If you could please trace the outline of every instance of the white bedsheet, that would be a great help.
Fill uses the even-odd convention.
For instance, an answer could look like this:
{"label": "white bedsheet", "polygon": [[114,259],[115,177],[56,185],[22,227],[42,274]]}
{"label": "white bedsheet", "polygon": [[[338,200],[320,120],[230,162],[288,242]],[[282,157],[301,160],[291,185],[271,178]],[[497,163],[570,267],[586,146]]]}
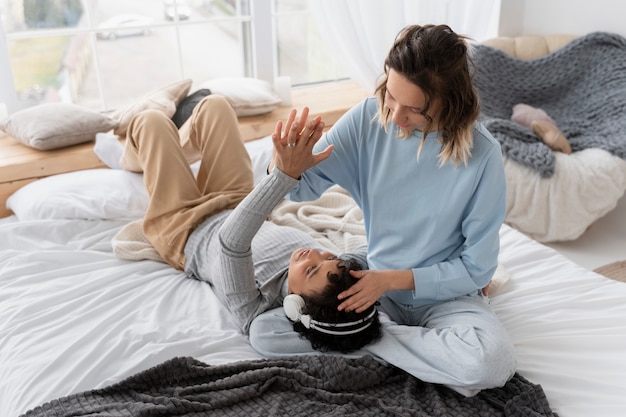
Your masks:
{"label": "white bedsheet", "polygon": [[14,417],[41,403],[65,395],[108,385],[176,356],[192,356],[211,364],[231,362],[235,360],[260,358],[234,326],[207,284],[192,279],[164,264],[151,261],[133,262],[119,260],[112,255],[110,239],[123,223],[112,221],[49,220],[0,224],[0,398],[0,417]]}
{"label": "white bedsheet", "polygon": [[[39,221],[0,223],[0,417],[14,417],[49,400],[77,392],[105,386],[176,356],[191,356],[212,364],[260,358],[234,326],[207,284],[189,279],[164,264],[151,261],[132,262],[116,259],[111,252],[110,239],[124,223],[120,221],[43,220]],[[625,416],[626,410],[626,284],[615,282],[579,267],[554,251],[531,240],[508,226],[503,226],[501,261],[511,277],[492,299],[492,304],[512,335],[517,350],[520,374],[543,386],[554,410],[562,417]]]}
{"label": "white bedsheet", "polygon": [[511,278],[508,283],[492,301],[492,305],[512,336],[518,357],[518,372],[530,380],[542,385],[554,410],[562,417],[579,417],[588,416],[611,417],[626,416],[626,283],[614,281],[583,268],[552,249],[531,240],[515,229],[503,225],[501,232],[501,262],[506,268]]}

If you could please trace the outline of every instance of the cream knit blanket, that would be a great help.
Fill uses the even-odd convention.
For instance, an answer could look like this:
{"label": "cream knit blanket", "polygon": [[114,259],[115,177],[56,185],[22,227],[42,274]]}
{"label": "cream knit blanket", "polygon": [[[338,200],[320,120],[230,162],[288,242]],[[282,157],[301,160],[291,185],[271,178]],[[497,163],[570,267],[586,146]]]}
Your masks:
{"label": "cream knit blanket", "polygon": [[[355,248],[366,243],[362,212],[348,193],[342,188],[337,185],[327,190],[318,200],[311,202],[293,202],[285,200],[274,210],[269,220],[277,224],[294,227],[311,235],[332,252],[337,253],[349,252]],[[147,260],[164,261],[144,235],[142,227],[143,220],[139,219],[130,223],[122,228],[114,237],[112,241],[113,252],[119,258],[129,260]]]}
{"label": "cream knit blanket", "polygon": [[166,263],[148,240],[143,231],[143,218],[134,221],[123,227],[112,239],[112,246],[113,252],[118,258],[135,261],[144,260],[152,260]]}
{"label": "cream knit blanket", "polygon": [[332,186],[318,200],[306,202],[294,202],[285,200],[274,210],[270,217],[270,221],[280,225],[290,226],[301,230],[311,235],[330,251],[337,253],[349,252],[359,246],[366,244],[365,229],[362,211],[356,204],[349,193],[339,186]]}

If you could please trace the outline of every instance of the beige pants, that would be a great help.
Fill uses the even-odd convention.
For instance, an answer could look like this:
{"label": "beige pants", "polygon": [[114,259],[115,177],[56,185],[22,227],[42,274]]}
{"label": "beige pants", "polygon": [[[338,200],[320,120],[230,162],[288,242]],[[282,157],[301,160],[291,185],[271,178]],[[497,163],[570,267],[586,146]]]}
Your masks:
{"label": "beige pants", "polygon": [[[143,231],[158,253],[173,267],[183,270],[185,265],[184,247],[189,236],[200,223],[210,216],[224,210],[234,208],[253,188],[253,177],[250,159],[240,134],[237,117],[228,101],[223,96],[211,95],[199,102],[190,118],[179,132],[173,122],[162,112],[148,109],[134,117],[129,124],[124,153],[120,161],[124,169],[143,173],[144,182],[150,197],[149,205],[144,218]],[[196,179],[192,173],[189,163],[198,158],[202,161]]]}

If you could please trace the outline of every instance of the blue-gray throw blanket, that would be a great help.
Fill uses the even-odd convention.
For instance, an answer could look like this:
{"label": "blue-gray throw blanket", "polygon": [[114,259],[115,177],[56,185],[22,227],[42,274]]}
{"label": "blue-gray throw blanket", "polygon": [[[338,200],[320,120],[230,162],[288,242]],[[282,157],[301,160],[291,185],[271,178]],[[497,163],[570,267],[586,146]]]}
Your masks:
{"label": "blue-gray throw blanket", "polygon": [[483,391],[473,398],[466,398],[442,386],[425,383],[396,368],[384,365],[369,356],[353,359],[330,355],[315,355],[284,359],[245,361],[216,366],[210,366],[191,358],[175,358],[106,388],[76,394],[49,402],[26,413],[25,417],[132,416],[185,416],[189,417],[214,416],[266,417],[283,416],[403,416],[494,417],[499,416],[522,417],[557,416],[552,412],[541,387],[529,382],[517,374],[502,388]]}
{"label": "blue-gray throw blanket", "polygon": [[477,67],[475,83],[480,95],[482,119],[488,129],[501,144],[503,155],[519,163],[537,170],[542,177],[550,177],[555,171],[555,158],[551,149],[529,130],[510,120],[514,104],[524,103],[544,110],[550,116],[568,139],[574,152],[589,148],[600,148],[626,160],[626,38],[619,35],[603,32],[594,32],[576,39],[550,54],[535,60],[526,61],[514,58],[493,47],[482,45],[475,46],[474,60]]}

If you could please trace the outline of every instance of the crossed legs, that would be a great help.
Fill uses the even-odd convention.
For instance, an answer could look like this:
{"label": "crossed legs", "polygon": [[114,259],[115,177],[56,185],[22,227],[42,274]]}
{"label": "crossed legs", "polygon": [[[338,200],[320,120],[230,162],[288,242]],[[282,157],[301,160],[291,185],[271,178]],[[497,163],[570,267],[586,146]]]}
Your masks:
{"label": "crossed legs", "polygon": [[[514,374],[516,367],[514,348],[504,327],[481,295],[469,295],[439,304],[406,308],[393,302],[385,297],[381,297],[381,321],[383,325],[383,338],[348,356],[357,356],[368,354],[400,368],[426,382],[444,384],[465,396],[472,396],[480,390],[502,386]],[[250,341],[255,350],[267,357],[275,357],[316,354],[307,342],[299,337],[285,316],[282,307],[266,312],[255,318],[250,327]]]}
{"label": "crossed legs", "polygon": [[[182,138],[174,124],[164,113],[152,110],[145,111],[134,117],[129,126],[124,151],[120,163],[124,169],[143,172],[144,182],[150,198],[150,202],[144,218],[143,227],[145,235],[162,257],[175,268],[183,270],[185,265],[184,247],[191,232],[206,218],[221,211],[234,208],[253,188],[251,162],[240,135],[236,115],[226,99],[217,95],[211,95],[202,100],[195,108]],[[188,159],[189,151],[183,150],[182,143],[192,146],[201,159],[197,180],[190,169]]]}

